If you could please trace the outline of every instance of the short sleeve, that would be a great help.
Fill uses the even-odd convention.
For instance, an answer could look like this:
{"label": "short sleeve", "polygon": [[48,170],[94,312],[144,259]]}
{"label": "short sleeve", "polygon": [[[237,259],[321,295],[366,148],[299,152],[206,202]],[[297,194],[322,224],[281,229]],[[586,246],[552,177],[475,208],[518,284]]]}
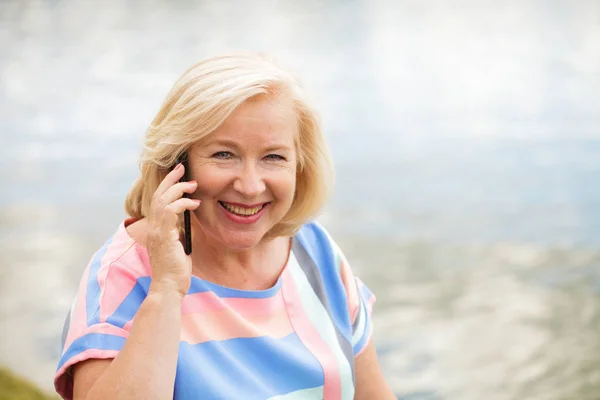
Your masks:
{"label": "short sleeve", "polygon": [[64,399],[73,399],[73,378],[71,373],[73,365],[88,359],[114,359],[123,346],[129,334],[133,318],[147,294],[150,281],[149,275],[133,241],[120,240],[117,234],[96,252],[83,274],[74,302],[65,322],[61,344],[61,354],[54,382],[57,393]]}
{"label": "short sleeve", "polygon": [[[302,226],[295,236],[298,246],[296,258],[310,281],[313,281],[313,289],[329,313],[331,319],[344,339],[350,343],[354,357],[360,354],[370,342],[373,331],[371,318],[373,306],[376,300],[375,295],[354,273],[349,263],[341,249],[325,228],[317,222],[313,221]],[[313,276],[312,270],[318,270],[318,277]],[[305,251],[307,256],[303,256]]]}
{"label": "short sleeve", "polygon": [[368,345],[372,336],[373,330],[371,318],[373,308],[376,298],[372,291],[354,274],[346,258],[338,246],[334,244],[337,260],[339,264],[341,278],[345,289],[348,306],[348,310],[352,327],[352,334],[351,343],[355,357],[359,355]]}

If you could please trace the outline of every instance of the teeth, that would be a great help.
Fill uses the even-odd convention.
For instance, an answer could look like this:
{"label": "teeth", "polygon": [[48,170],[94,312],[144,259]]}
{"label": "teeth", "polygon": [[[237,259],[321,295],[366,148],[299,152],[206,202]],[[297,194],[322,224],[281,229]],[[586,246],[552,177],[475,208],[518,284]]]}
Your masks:
{"label": "teeth", "polygon": [[254,215],[262,209],[262,206],[253,208],[244,208],[236,206],[234,206],[224,202],[220,203],[229,211],[235,214],[246,216]]}

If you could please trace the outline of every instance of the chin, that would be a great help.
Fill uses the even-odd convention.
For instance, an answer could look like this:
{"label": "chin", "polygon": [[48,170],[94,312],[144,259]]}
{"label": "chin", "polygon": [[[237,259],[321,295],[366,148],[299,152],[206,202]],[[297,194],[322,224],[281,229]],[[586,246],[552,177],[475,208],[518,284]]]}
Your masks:
{"label": "chin", "polygon": [[250,249],[258,245],[262,240],[267,232],[261,232],[251,231],[247,232],[235,231],[228,231],[220,235],[220,240],[226,247],[237,250],[245,250]]}

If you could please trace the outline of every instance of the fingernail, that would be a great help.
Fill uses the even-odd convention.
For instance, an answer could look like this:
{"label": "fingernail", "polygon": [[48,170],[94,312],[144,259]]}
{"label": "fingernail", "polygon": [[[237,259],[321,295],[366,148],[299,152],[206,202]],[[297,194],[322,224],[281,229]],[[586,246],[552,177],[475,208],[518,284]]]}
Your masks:
{"label": "fingernail", "polygon": [[182,165],[180,162],[178,165],[177,163],[177,165],[174,169],[174,170],[178,170],[181,169]]}
{"label": "fingernail", "polygon": [[201,200],[197,199],[193,199],[193,201],[199,204],[200,202],[201,204]]}
{"label": "fingernail", "polygon": [[192,184],[197,184],[197,181],[196,180],[192,180],[188,182]]}

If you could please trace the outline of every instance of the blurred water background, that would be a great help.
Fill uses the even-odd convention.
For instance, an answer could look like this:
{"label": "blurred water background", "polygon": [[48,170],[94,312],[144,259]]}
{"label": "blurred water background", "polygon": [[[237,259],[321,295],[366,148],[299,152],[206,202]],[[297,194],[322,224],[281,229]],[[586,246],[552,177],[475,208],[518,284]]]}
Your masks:
{"label": "blurred water background", "polygon": [[266,1],[120,1],[2,1],[0,7],[0,361],[49,390],[57,362],[62,324],[85,265],[124,216],[122,201],[137,172],[136,163],[144,131],[175,79],[194,62],[228,50],[262,50],[273,54],[300,76],[320,112],[337,167],[336,194],[322,218],[364,281],[376,292],[375,338],[384,372],[400,399],[600,399],[600,2],[595,0],[453,1],[430,0]]}

